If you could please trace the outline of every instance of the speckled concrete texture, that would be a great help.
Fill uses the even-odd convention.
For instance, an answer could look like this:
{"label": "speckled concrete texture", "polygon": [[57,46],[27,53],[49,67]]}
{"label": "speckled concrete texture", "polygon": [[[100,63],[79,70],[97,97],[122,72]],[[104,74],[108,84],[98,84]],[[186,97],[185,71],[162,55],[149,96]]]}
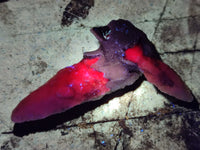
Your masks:
{"label": "speckled concrete texture", "polygon": [[[65,8],[70,2],[70,0],[18,0],[20,1],[11,0],[9,1],[0,3],[0,93],[0,146],[1,150],[9,150],[13,149],[20,150],[69,150],[137,150],[141,149],[156,150],[196,150],[200,149],[200,113],[199,109],[200,97],[200,4],[200,0],[147,0],[134,1],[128,0],[94,0],[94,4],[88,11],[89,13],[83,18],[75,16],[71,24],[67,26],[61,26],[62,15]],[[187,103],[174,100],[167,96],[160,93],[153,85],[146,81],[138,81],[137,87],[131,86],[107,96],[98,101],[85,103],[65,112],[61,114],[55,115],[46,119],[30,123],[18,124],[14,124],[10,119],[11,112],[21,99],[43,84],[55,74],[58,70],[78,62],[82,59],[83,52],[96,50],[99,46],[98,42],[90,32],[90,27],[106,25],[112,20],[120,18],[129,20],[136,26],[145,32],[150,40],[154,43],[164,62],[173,68],[182,78],[189,87],[194,95],[195,99],[192,103]],[[92,0],[86,2],[93,3]]]}

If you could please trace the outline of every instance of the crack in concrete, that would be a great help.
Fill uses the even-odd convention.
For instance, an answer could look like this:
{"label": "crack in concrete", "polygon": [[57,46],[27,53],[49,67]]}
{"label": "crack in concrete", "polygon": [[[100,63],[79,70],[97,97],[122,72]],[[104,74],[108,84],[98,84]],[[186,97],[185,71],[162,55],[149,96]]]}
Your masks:
{"label": "crack in concrete", "polygon": [[[169,118],[174,115],[181,116],[188,115],[192,115],[197,114],[195,115],[200,115],[200,111],[199,110],[197,111],[184,111],[182,112],[178,111],[171,113],[167,113],[163,115],[159,115],[155,114],[146,116],[134,117],[127,119],[130,120],[137,120],[135,119],[142,120],[142,119],[155,120],[153,121],[161,119],[162,120],[166,118]],[[114,147],[114,150],[117,150],[119,145],[120,141],[122,141],[122,146],[123,150],[125,148],[124,145],[123,141],[125,140],[125,136],[123,136],[123,129],[121,129],[117,137],[117,139],[116,143]],[[110,122],[117,122],[121,120],[122,119],[112,119],[114,120],[100,121],[95,122],[87,123],[89,125],[94,124],[92,125],[96,124]],[[65,126],[65,128],[77,127],[77,125],[72,125],[70,126]],[[94,129],[94,137],[95,141],[97,140],[95,136],[95,132],[96,132]],[[62,126],[61,128],[63,128]],[[58,127],[57,129],[59,129]]]}
{"label": "crack in concrete", "polygon": [[[22,141],[23,141],[29,146],[33,149],[35,149],[35,148],[32,143],[28,140],[21,137],[17,137]],[[10,132],[3,132],[0,134],[13,134],[13,131],[8,131]],[[15,136],[12,136],[8,139],[10,139]]]}
{"label": "crack in concrete", "polygon": [[127,111],[125,115],[125,118],[128,119],[128,113],[130,108],[130,104],[131,104],[133,98],[133,94],[132,94],[130,99],[129,100],[127,107]]}
{"label": "crack in concrete", "polygon": [[161,55],[170,54],[177,54],[182,53],[186,54],[189,53],[193,54],[197,52],[200,52],[200,49],[182,49],[184,50],[180,50],[173,52],[168,51],[170,52],[167,51],[162,53],[158,53]]}
{"label": "crack in concrete", "polygon": [[162,21],[169,21],[167,20],[176,21],[185,19],[192,18],[200,17],[200,14],[195,15],[183,16],[180,17],[170,18],[162,18]]}
{"label": "crack in concrete", "polygon": [[[196,15],[194,15],[184,16],[172,18],[162,18],[161,17],[160,22],[167,21],[177,21],[185,19],[192,18],[200,17],[200,14]],[[139,21],[134,23],[137,24],[139,24],[148,22],[152,23],[150,22],[157,22],[160,20],[158,19],[154,19],[150,20],[146,19],[143,21]]]}
{"label": "crack in concrete", "polygon": [[[194,79],[193,78],[192,73],[193,75],[193,65],[190,70],[190,74],[189,72],[190,76],[190,80]],[[194,64],[194,57],[195,53],[192,53],[192,63],[190,64]]]}
{"label": "crack in concrete", "polygon": [[[196,50],[198,49],[196,49],[197,45],[197,42],[199,33],[196,33],[195,38],[194,44],[193,45],[193,49]],[[194,79],[193,78],[193,67],[191,67],[190,72],[190,80]],[[193,53],[192,58],[192,63],[190,64],[194,64],[194,60],[195,62],[194,57],[195,53]],[[199,49],[198,51],[200,51]]]}
{"label": "crack in concrete", "polygon": [[[197,111],[178,111],[167,113],[163,115],[154,114],[150,114],[145,116],[133,117],[129,117],[131,118],[126,119],[126,121],[129,120],[144,119],[152,120],[152,119],[156,120],[154,119],[159,119],[160,117],[164,118],[162,117],[166,117],[166,118],[173,115],[178,115],[182,114],[180,115],[192,113],[196,114],[194,113],[199,113],[200,116],[200,110]],[[109,123],[114,122],[118,122],[123,119],[112,119],[110,120],[105,120],[93,122],[85,123],[85,125],[89,126],[97,124]],[[54,129],[53,130],[67,129],[68,128],[78,127],[78,124],[73,124],[75,125],[60,125],[58,126]]]}
{"label": "crack in concrete", "polygon": [[193,45],[193,49],[196,50],[197,48],[198,36],[200,34],[200,30],[199,32],[195,33],[195,40]]}
{"label": "crack in concrete", "polygon": [[160,12],[160,16],[155,27],[154,33],[153,34],[153,38],[155,36],[155,32],[156,33],[159,26],[162,21],[162,18],[165,12],[168,2],[168,0],[166,0],[165,3],[165,4],[161,13]]}
{"label": "crack in concrete", "polygon": [[121,136],[123,131],[122,129],[119,133],[118,137],[119,137],[117,141],[116,142],[116,146],[115,144],[114,150],[117,150],[117,148],[119,144],[120,140],[121,142]]}
{"label": "crack in concrete", "polygon": [[[159,19],[147,20],[136,22],[135,23],[135,24],[139,24],[149,22],[157,22],[156,26],[154,30],[153,36],[155,35],[159,26],[159,25],[161,22],[171,20],[171,21],[176,20],[174,21],[179,20],[191,18],[200,17],[200,13],[199,15],[193,15],[180,17],[174,18],[162,18],[164,14],[166,7],[165,5],[167,5],[168,0],[165,1],[167,1],[164,6],[164,8],[160,15]],[[17,36],[32,35],[43,34],[62,31],[76,30],[80,30],[80,27],[78,27],[68,28],[70,27],[64,28],[59,25],[57,26],[53,26],[50,28],[59,28],[55,30],[38,31],[32,32],[20,33],[16,34],[12,34],[13,36]],[[93,27],[89,26],[85,26],[84,24],[84,29],[90,29]],[[10,42],[9,40],[8,42]]]}

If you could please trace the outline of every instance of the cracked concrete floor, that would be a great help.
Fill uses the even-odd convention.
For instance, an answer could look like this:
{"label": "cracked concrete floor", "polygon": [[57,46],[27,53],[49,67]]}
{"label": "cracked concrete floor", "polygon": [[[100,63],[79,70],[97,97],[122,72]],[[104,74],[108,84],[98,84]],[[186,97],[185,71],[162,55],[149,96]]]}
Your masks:
{"label": "cracked concrete floor", "polygon": [[[67,27],[60,27],[63,12],[70,0],[21,0],[17,1],[11,0],[9,1],[0,3],[0,97],[0,146],[2,150],[19,149],[35,149],[39,150],[48,149],[55,149],[64,150],[68,149],[81,150],[85,149],[90,150],[97,149],[102,150],[157,149],[162,150],[169,149],[184,150],[189,149],[193,150],[200,149],[200,114],[199,110],[200,94],[200,33],[200,0],[166,0],[162,1],[156,0],[142,0],[138,1],[124,0],[95,0],[93,5],[84,19],[80,19],[74,18],[71,25]],[[44,120],[32,123],[18,124],[14,124],[10,119],[11,112],[21,99],[48,80],[60,69],[80,61],[82,58],[83,51],[95,50],[99,46],[97,41],[93,35],[89,31],[91,27],[105,25],[112,20],[121,18],[129,20],[136,26],[145,32],[149,38],[155,45],[163,60],[176,71],[190,88],[196,99],[191,103],[186,103],[169,99],[158,93],[152,84],[144,80],[137,89],[130,87],[119,94],[113,95],[96,102],[85,103],[61,114],[56,115]]]}

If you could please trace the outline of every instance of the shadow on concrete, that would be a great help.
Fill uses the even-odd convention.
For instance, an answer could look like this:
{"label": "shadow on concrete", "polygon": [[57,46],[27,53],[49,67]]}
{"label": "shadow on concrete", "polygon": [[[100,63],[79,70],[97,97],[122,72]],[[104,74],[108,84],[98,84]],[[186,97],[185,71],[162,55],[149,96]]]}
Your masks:
{"label": "shadow on concrete", "polygon": [[60,125],[66,122],[74,119],[79,117],[83,115],[87,112],[92,110],[103,104],[107,103],[110,100],[116,97],[119,97],[130,91],[133,91],[139,87],[144,80],[144,78],[143,76],[139,78],[133,85],[125,87],[125,88],[112,93],[104,96],[104,97],[99,100],[95,101],[87,102],[80,105],[74,107],[62,113],[54,115],[51,116],[41,120],[32,121],[23,123],[17,123],[14,125],[13,132],[12,132],[14,135],[22,137],[22,136],[37,132],[42,132],[54,129],[59,125]]}
{"label": "shadow on concrete", "polygon": [[[82,116],[89,111],[93,110],[103,104],[108,103],[108,101],[116,97],[119,97],[123,95],[128,92],[133,91],[138,88],[145,79],[144,75],[136,81],[133,85],[125,87],[125,88],[112,93],[104,96],[104,97],[99,100],[95,101],[87,102],[80,105],[74,107],[62,113],[54,115],[51,116],[41,120],[32,121],[23,123],[17,123],[14,125],[12,133],[17,136],[22,137],[22,136],[30,134],[30,133],[43,132],[57,129],[58,126],[68,121],[70,121],[79,117]],[[195,111],[199,111],[199,105],[197,100],[194,96],[194,100],[190,103],[182,101],[163,93],[158,90],[158,92],[162,94],[174,105],[176,105],[180,107],[175,109],[177,109],[177,111],[183,111],[182,108],[183,108]],[[167,106],[165,107],[169,107],[171,106]],[[181,110],[178,109],[181,108]]]}

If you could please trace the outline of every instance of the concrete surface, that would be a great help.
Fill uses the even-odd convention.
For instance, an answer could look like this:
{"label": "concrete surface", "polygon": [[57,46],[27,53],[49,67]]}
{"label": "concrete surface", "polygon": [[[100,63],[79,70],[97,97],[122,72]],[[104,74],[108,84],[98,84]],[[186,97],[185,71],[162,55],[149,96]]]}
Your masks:
{"label": "concrete surface", "polygon": [[[147,149],[164,150],[168,149],[183,150],[195,150],[200,149],[200,114],[199,110],[200,96],[200,4],[200,0],[166,0],[162,1],[158,0],[140,0],[136,1],[126,0],[94,0],[94,6],[89,10],[89,14],[84,19],[75,17],[71,25],[62,27],[61,22],[63,12],[70,0],[22,0],[16,1],[0,2],[0,118],[0,149],[5,150],[17,149],[22,150],[42,150],[46,149],[73,150],[118,150]],[[186,103],[167,98],[156,90],[154,86],[146,81],[141,82],[139,88],[131,87],[124,90],[120,93],[115,93],[99,101],[83,104],[61,114],[53,116],[45,120],[22,124],[14,124],[10,119],[11,112],[21,99],[28,95],[29,93],[43,84],[49,79],[59,70],[64,67],[75,63],[81,60],[84,51],[91,51],[97,49],[99,45],[96,39],[89,31],[91,27],[96,26],[105,25],[112,20],[121,18],[129,20],[134,24],[145,32],[151,41],[153,41],[164,62],[171,66],[182,78],[190,88],[196,99],[191,103]]]}

